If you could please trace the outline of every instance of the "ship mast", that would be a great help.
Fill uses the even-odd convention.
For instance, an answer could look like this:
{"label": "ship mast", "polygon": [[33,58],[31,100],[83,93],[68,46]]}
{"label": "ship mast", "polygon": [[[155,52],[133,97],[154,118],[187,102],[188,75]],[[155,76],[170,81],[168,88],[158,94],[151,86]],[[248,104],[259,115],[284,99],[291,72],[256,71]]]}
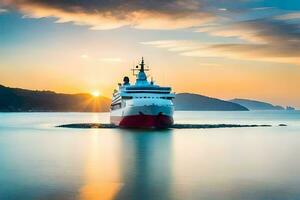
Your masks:
{"label": "ship mast", "polygon": [[143,57],[142,56],[142,60],[140,64],[141,67],[140,71],[142,72],[146,71],[144,69],[144,64],[145,66],[144,61]]}
{"label": "ship mast", "polygon": [[[136,66],[137,69],[135,70],[139,70],[138,74],[136,74],[137,79],[136,80],[136,85],[147,85],[149,84],[147,80],[147,74],[146,76],[145,71],[149,71],[148,67],[146,70],[145,68],[145,64],[144,59],[142,56],[142,60],[140,64]],[[140,68],[137,67],[140,66]]]}
{"label": "ship mast", "polygon": [[[133,73],[134,76],[135,74],[135,76],[139,74],[137,73],[136,75],[135,72],[137,71],[145,73],[143,72],[148,71],[150,70],[147,68],[145,70],[145,64],[144,59],[142,56],[142,60],[140,64],[136,65],[136,67],[132,69],[131,69]],[[140,69],[139,67],[140,65]]]}

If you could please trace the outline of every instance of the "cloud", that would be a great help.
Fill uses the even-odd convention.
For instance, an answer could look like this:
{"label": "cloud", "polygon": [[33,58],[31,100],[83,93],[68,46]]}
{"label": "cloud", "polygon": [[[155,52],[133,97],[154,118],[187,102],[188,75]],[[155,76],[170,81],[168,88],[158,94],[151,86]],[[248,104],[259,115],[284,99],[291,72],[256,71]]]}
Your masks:
{"label": "cloud", "polygon": [[0,14],[3,13],[7,12],[7,10],[0,7]]}
{"label": "cloud", "polygon": [[[192,27],[198,31],[207,34],[214,43],[205,43],[188,39],[184,40],[175,40],[143,42],[142,44],[163,48],[176,52],[186,56],[203,56],[224,57],[232,59],[245,59],[271,61],[276,62],[299,63],[300,41],[299,23],[288,23],[293,19],[300,19],[299,12],[290,13],[278,16],[278,11],[273,7],[260,7],[256,6],[252,7],[246,6],[251,0],[148,0],[116,0],[112,1],[100,0],[0,0],[3,9],[15,9],[24,14],[25,17],[34,18],[50,17],[55,18],[57,23],[71,22],[77,25],[85,25],[94,30],[112,29],[127,26],[139,29],[169,29],[188,28]],[[237,41],[230,44],[224,44],[224,38],[230,38],[231,41]],[[269,9],[273,10],[271,13]]]}
{"label": "cloud", "polygon": [[295,24],[290,24],[283,21],[279,21],[267,19],[258,19],[254,20],[237,22],[227,25],[225,25],[206,27],[198,29],[198,32],[205,32],[213,36],[226,37],[235,37],[248,42],[269,44],[272,43],[283,43],[289,45],[290,43],[299,45],[300,39],[299,27]]}
{"label": "cloud", "polygon": [[110,57],[106,58],[101,58],[100,61],[107,62],[122,62],[122,59],[121,58],[117,58]]}
{"label": "cloud", "polygon": [[295,49],[279,49],[275,46],[269,45],[264,45],[242,44],[219,44],[217,45],[210,45],[203,49],[199,49],[194,51],[190,51],[181,53],[181,55],[187,56],[200,57],[219,57],[233,59],[247,60],[262,61],[270,62],[285,63],[295,64],[300,65],[300,53],[296,53],[292,55],[288,54]]}
{"label": "cloud", "polygon": [[83,59],[88,59],[89,57],[90,56],[86,54],[82,54],[80,57]]}
{"label": "cloud", "polygon": [[290,13],[282,15],[276,17],[276,19],[283,20],[287,20],[300,19],[300,12],[293,12],[291,13]]}
{"label": "cloud", "polygon": [[154,46],[158,48],[166,48],[170,51],[179,52],[184,51],[188,51],[192,50],[199,49],[199,43],[194,41],[182,40],[176,41],[178,40],[162,40],[160,41],[155,41],[145,42],[141,42],[141,44]]}
{"label": "cloud", "polygon": [[257,11],[260,10],[266,10],[273,9],[276,7],[255,7],[257,8],[253,8],[251,9]]}
{"label": "cloud", "polygon": [[142,44],[151,45],[160,48],[166,48],[171,51],[177,50],[180,55],[199,57],[217,57],[233,59],[253,60],[262,61],[286,63],[300,64],[300,34],[298,24],[291,24],[284,21],[280,21],[264,19],[258,19],[260,20],[255,20],[239,22],[227,25],[224,25],[204,27],[198,30],[199,32],[203,32],[215,37],[216,39],[230,37],[242,40],[240,42],[228,44],[218,43],[205,43],[197,41],[190,41],[186,40],[182,41],[176,41],[172,40],[166,41],[159,41],[145,42]]}
{"label": "cloud", "polygon": [[35,18],[52,17],[57,19],[56,23],[72,22],[78,25],[86,25],[95,30],[111,29],[126,26],[143,29],[173,29],[197,26],[213,19],[215,17],[211,13],[204,11],[200,2],[195,0],[151,0],[153,1],[145,0],[136,1],[134,0],[119,0],[109,1],[101,0],[97,1],[75,0],[64,1],[58,0],[3,0],[2,4],[8,8],[12,9],[16,9],[23,13],[26,17]]}

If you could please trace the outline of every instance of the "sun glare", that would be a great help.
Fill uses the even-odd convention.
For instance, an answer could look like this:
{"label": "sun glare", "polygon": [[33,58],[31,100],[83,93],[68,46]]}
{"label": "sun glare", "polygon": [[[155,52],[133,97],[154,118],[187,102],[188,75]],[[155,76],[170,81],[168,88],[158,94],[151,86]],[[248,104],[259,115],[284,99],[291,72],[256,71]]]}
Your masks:
{"label": "sun glare", "polygon": [[91,96],[98,97],[102,94],[98,91],[94,91],[91,93],[93,95]]}

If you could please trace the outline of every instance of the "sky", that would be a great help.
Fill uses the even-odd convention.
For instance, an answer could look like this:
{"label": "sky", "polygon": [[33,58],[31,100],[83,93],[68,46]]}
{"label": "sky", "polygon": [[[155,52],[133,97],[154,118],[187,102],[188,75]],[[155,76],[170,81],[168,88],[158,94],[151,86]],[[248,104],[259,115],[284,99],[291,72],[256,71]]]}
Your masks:
{"label": "sky", "polygon": [[175,92],[190,92],[223,99],[244,98],[267,101],[277,105],[300,107],[300,1],[296,0],[135,0],[116,0],[112,1],[100,0],[0,0],[0,84],[11,87],[17,87],[40,90],[50,90],[66,93],[80,93],[100,91],[102,95],[110,97],[113,90],[125,75],[131,76],[131,81],[134,81],[130,69],[138,63],[143,55],[150,70],[150,74],[157,84],[171,86]]}

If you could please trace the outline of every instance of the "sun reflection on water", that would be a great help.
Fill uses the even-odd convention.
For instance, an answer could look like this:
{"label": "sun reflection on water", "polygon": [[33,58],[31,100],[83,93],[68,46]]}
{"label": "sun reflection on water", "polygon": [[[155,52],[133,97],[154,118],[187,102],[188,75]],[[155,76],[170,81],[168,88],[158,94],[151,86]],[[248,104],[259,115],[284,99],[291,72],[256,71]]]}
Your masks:
{"label": "sun reflection on water", "polygon": [[104,133],[100,133],[96,130],[91,133],[90,138],[90,145],[87,153],[85,167],[85,183],[80,189],[80,200],[112,200],[116,195],[119,191],[123,185],[120,181],[119,157],[118,144],[119,140],[115,138],[117,135],[106,134]]}

